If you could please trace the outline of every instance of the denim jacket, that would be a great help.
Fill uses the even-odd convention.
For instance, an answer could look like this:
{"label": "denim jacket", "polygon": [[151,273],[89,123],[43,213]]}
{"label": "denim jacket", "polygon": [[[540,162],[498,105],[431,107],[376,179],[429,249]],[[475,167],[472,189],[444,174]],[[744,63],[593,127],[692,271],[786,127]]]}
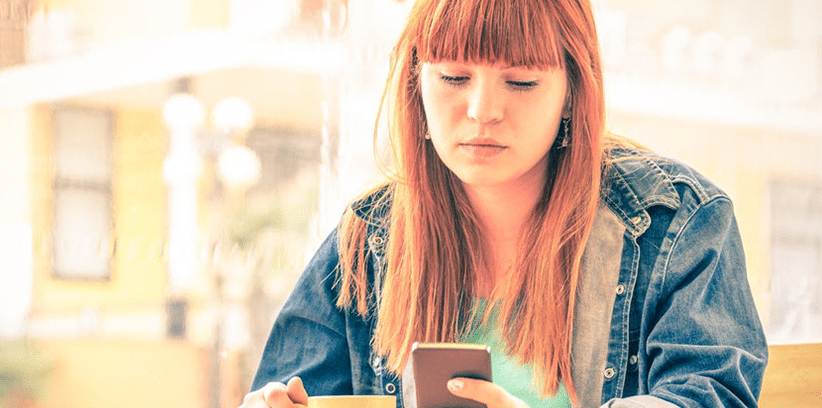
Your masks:
{"label": "denim jacket", "polygon": [[[681,163],[646,152],[618,149],[609,152],[613,159],[604,175],[600,204],[583,257],[572,343],[572,376],[579,400],[574,407],[756,407],[767,358],[767,345],[747,279],[742,246],[730,199],[707,179]],[[293,376],[301,376],[309,395],[360,394],[396,395],[398,408],[415,407],[411,375],[392,375],[371,348],[387,238],[386,207],[375,208],[373,196],[352,205],[355,212],[370,223],[367,239],[371,312],[367,316],[336,307],[338,263],[336,230],[326,239],[307,266],[273,325],[252,388],[257,390],[270,381],[285,382]]]}

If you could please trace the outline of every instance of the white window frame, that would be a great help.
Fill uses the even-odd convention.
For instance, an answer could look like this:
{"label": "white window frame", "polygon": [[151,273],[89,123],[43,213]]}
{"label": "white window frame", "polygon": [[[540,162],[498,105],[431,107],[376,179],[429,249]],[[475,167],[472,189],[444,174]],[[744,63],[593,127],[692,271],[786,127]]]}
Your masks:
{"label": "white window frame", "polygon": [[68,106],[56,106],[53,113],[54,161],[52,256],[53,276],[59,279],[91,281],[110,281],[112,271],[113,229],[112,188],[113,169],[112,160],[114,123],[112,114],[108,111]]}

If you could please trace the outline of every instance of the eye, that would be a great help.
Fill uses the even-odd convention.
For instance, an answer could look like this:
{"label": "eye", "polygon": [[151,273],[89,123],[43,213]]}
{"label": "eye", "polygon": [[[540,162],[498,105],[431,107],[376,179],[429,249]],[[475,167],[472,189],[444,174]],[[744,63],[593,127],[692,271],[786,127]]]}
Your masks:
{"label": "eye", "polygon": [[441,80],[447,84],[452,85],[461,85],[467,82],[469,78],[466,76],[454,76],[442,74],[440,77]]}
{"label": "eye", "polygon": [[506,81],[506,83],[516,90],[521,91],[525,91],[530,90],[538,86],[538,81],[516,81],[512,80],[510,81]]}

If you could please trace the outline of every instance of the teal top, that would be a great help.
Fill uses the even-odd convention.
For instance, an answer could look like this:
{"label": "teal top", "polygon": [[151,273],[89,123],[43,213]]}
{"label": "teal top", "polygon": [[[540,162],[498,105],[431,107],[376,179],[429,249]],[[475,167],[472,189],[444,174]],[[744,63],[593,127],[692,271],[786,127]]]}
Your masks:
{"label": "teal top", "polygon": [[514,396],[522,400],[531,408],[571,408],[570,399],[562,382],[555,396],[541,399],[531,386],[532,373],[530,364],[524,365],[518,364],[515,359],[504,354],[504,347],[500,337],[500,331],[496,322],[497,311],[493,310],[486,325],[481,325],[481,319],[486,307],[486,300],[477,298],[474,302],[477,318],[470,332],[462,341],[467,343],[484,344],[490,346],[493,382],[501,387]]}

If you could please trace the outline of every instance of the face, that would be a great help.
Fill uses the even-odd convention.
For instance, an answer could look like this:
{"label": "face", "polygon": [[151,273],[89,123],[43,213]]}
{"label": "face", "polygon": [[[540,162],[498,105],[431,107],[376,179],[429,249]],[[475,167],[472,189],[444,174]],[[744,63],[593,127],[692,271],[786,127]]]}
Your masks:
{"label": "face", "polygon": [[512,183],[529,185],[541,189],[545,182],[547,156],[556,136],[560,121],[564,113],[567,85],[565,73],[562,69],[544,70],[452,62],[423,63],[420,75],[421,93],[431,141],[441,160],[467,186],[504,186]]}

